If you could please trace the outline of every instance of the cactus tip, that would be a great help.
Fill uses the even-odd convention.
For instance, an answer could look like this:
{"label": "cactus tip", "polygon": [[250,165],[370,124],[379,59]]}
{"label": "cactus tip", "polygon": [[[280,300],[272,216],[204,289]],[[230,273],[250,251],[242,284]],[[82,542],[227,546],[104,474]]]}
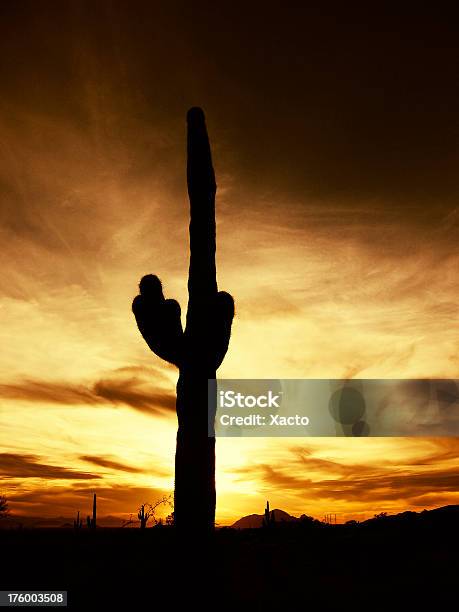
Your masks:
{"label": "cactus tip", "polygon": [[188,110],[187,115],[187,122],[190,123],[197,123],[204,122],[205,120],[205,116],[203,111],[202,108],[198,107],[193,107]]}

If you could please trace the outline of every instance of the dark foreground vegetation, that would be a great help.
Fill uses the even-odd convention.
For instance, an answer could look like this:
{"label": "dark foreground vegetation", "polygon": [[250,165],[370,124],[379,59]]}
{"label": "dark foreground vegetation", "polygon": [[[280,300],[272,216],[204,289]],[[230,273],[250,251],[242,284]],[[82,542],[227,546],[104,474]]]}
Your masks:
{"label": "dark foreground vegetation", "polygon": [[190,609],[193,602],[199,606],[212,605],[219,609],[283,610],[299,599],[300,609],[339,609],[370,610],[406,606],[407,610],[425,609],[426,602],[433,599],[438,609],[452,609],[457,600],[457,529],[458,507],[448,507],[423,515],[407,513],[396,518],[384,517],[359,525],[287,524],[269,528],[237,530],[226,528],[220,529],[209,539],[178,538],[174,528],[74,530],[70,529],[0,530],[1,560],[1,589],[68,590],[69,608],[82,610],[95,609],[106,610],[116,606],[126,610],[155,609],[163,605],[170,609],[184,596]]}

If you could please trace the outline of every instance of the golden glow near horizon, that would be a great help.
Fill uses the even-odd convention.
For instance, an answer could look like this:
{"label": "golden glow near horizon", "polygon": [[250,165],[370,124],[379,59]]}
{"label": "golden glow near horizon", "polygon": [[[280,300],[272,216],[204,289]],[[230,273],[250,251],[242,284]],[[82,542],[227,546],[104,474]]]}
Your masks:
{"label": "golden glow near horizon", "polygon": [[[176,374],[149,352],[138,332],[130,308],[138,280],[144,273],[155,272],[163,281],[167,295],[179,299],[185,311],[188,250],[184,155],[180,147],[175,153],[176,163],[161,165],[161,149],[175,146],[164,133],[146,129],[144,139],[157,147],[156,161],[145,168],[127,144],[102,143],[95,132],[85,136],[41,117],[24,115],[16,128],[1,127],[5,144],[3,169],[11,186],[9,214],[1,228],[3,285],[0,300],[2,351],[0,358],[0,490],[8,496],[12,513],[36,516],[71,516],[90,505],[91,492],[98,491],[100,515],[128,516],[142,504],[172,491],[176,425],[173,409]],[[424,229],[388,224],[365,214],[365,206],[338,211],[333,202],[274,201],[234,187],[238,180],[224,167],[225,147],[214,139],[218,183],[218,256],[219,286],[236,297],[236,316],[229,353],[218,375],[237,378],[280,378],[353,377],[370,378],[459,377],[457,321],[458,251]],[[367,517],[379,511],[395,512],[458,503],[459,445],[457,439],[218,439],[217,444],[218,523],[229,524],[244,514],[261,513],[267,498],[273,507],[298,515],[304,513],[320,517],[331,511],[341,520]]]}

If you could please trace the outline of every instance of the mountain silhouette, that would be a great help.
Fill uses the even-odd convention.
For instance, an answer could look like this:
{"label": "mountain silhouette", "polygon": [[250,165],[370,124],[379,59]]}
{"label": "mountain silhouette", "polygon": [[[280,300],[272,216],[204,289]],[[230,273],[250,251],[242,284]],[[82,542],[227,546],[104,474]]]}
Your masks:
{"label": "mountain silhouette", "polygon": [[450,505],[428,510],[423,510],[419,512],[407,511],[392,515],[373,517],[361,523],[363,525],[372,525],[376,523],[397,524],[422,523],[434,525],[446,525],[451,522],[451,523],[459,521],[459,505]]}
{"label": "mountain silhouette", "polygon": [[[459,505],[449,505],[429,510],[423,510],[419,512],[409,511],[405,511],[397,514],[373,517],[359,523],[359,525],[365,525],[369,526],[377,524],[384,524],[418,523],[439,524],[459,521]],[[263,521],[264,515],[258,514],[252,514],[239,518],[231,527],[237,529],[251,529],[263,527]],[[276,523],[299,523],[305,518],[310,518],[303,515],[296,517],[280,509],[275,509],[274,512]]]}
{"label": "mountain silhouette", "polygon": [[[264,515],[260,514],[250,514],[252,515],[245,516],[236,521],[232,526],[233,528],[240,529],[255,528],[259,528],[263,526]],[[300,519],[291,515],[284,511],[280,509],[273,509],[274,514],[276,523],[287,522],[292,522],[299,521]]]}

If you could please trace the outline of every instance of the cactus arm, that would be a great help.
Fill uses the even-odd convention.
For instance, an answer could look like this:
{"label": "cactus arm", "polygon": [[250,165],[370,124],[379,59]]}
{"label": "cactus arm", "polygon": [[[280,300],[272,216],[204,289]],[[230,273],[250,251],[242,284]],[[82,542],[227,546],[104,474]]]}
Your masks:
{"label": "cactus arm", "polygon": [[166,299],[164,297],[160,280],[155,275],[146,275],[142,279],[139,286],[140,294],[134,298],[132,308],[139,330],[150,349],[159,357],[179,367],[181,362],[182,342],[183,335],[180,306],[176,300]]}
{"label": "cactus arm", "polygon": [[215,343],[215,369],[218,369],[222,362],[227,352],[231,333],[232,322],[234,317],[234,301],[231,295],[223,291],[217,293],[216,300],[215,331],[214,335]]}

